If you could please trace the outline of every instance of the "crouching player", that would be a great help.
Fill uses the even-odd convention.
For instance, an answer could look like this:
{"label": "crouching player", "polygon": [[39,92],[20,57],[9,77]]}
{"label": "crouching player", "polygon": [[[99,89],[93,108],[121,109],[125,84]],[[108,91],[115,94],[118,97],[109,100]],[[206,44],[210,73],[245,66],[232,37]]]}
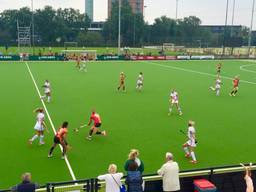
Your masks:
{"label": "crouching player", "polygon": [[90,125],[92,122],[93,120],[93,125],[90,129],[88,137],[85,137],[89,140],[93,139],[92,138],[92,134],[94,134],[106,136],[106,131],[100,131],[100,129],[99,129],[101,126],[101,119],[99,114],[94,111],[96,110],[93,110],[91,115],[90,118],[89,122],[88,122],[87,126],[91,126]]}
{"label": "crouching player", "polygon": [[137,80],[136,90],[141,91],[143,87],[143,83],[144,79],[143,74],[141,71],[140,73]]}
{"label": "crouching player", "polygon": [[68,144],[66,139],[68,131],[68,122],[64,121],[62,125],[58,130],[55,136],[54,137],[54,142],[52,146],[48,155],[49,158],[53,156],[52,155],[53,151],[58,144],[60,144],[61,145],[63,149],[62,154],[62,159],[65,159],[66,151],[67,153]]}
{"label": "crouching player", "polygon": [[171,115],[172,109],[174,105],[175,105],[179,113],[179,115],[182,115],[181,107],[179,106],[178,93],[173,89],[170,94],[169,105],[170,105],[169,110],[168,116],[169,115]]}
{"label": "crouching player", "polygon": [[196,164],[197,162],[194,150],[196,146],[197,140],[196,142],[195,131],[195,126],[194,128],[195,122],[190,120],[188,124],[188,130],[187,134],[188,140],[187,142],[183,144],[183,148],[185,152],[185,157],[190,158],[188,157],[192,157],[191,163]]}
{"label": "crouching player", "polygon": [[236,94],[239,88],[239,83],[240,79],[239,76],[236,76],[233,80],[233,88],[230,94],[230,96],[236,96]]}
{"label": "crouching player", "polygon": [[210,88],[211,90],[216,92],[216,96],[219,96],[220,94],[220,90],[222,82],[220,76],[217,76],[215,83],[215,87],[211,86]]}

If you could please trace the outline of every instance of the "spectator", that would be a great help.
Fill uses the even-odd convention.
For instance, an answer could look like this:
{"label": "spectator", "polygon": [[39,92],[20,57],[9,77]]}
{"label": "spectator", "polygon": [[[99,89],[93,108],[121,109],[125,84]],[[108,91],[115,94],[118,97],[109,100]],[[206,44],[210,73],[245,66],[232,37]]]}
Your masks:
{"label": "spectator", "polygon": [[156,172],[163,177],[163,191],[166,192],[170,192],[179,191],[180,189],[179,172],[179,167],[177,163],[173,161],[173,157],[172,153],[168,152],[166,154],[166,163]]}
{"label": "spectator", "polygon": [[132,149],[129,154],[128,157],[128,159],[125,164],[124,168],[126,171],[130,171],[128,169],[130,164],[134,162],[136,162],[138,166],[138,172],[139,170],[141,174],[143,173],[144,169],[144,165],[142,161],[138,158],[139,154],[139,151],[136,149]]}
{"label": "spectator", "polygon": [[31,180],[31,173],[24,173],[22,176],[22,182],[19,184],[13,187],[11,190],[15,192],[35,192],[36,189],[39,188],[39,185],[35,183],[34,184]]}
{"label": "spectator", "polygon": [[250,163],[248,167],[244,166],[241,162],[241,164],[244,168],[245,170],[245,174],[244,179],[246,183],[246,192],[252,192],[254,191],[254,187],[253,182],[251,176],[251,169],[252,163]]}
{"label": "spectator", "polygon": [[134,161],[129,164],[127,175],[125,182],[126,183],[128,187],[127,192],[142,192],[143,190],[142,185],[143,181],[140,170],[139,172],[138,169],[138,164]]}
{"label": "spectator", "polygon": [[110,164],[108,170],[108,174],[98,176],[98,179],[101,180],[105,180],[106,184],[106,192],[120,192],[120,187],[122,186],[121,179],[123,177],[123,173],[116,173],[117,171],[117,166],[114,164]]}

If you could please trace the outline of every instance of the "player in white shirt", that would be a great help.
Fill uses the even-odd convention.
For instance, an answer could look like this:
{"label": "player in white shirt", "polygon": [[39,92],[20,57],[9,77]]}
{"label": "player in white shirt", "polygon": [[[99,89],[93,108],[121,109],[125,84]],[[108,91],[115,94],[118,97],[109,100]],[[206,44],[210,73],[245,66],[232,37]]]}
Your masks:
{"label": "player in white shirt", "polygon": [[175,105],[179,113],[179,115],[182,115],[182,111],[180,106],[179,105],[178,94],[174,89],[170,92],[169,105],[169,111],[168,115],[171,115],[172,110],[174,105]]}
{"label": "player in white shirt", "polygon": [[183,144],[183,148],[185,152],[185,157],[190,158],[188,157],[192,157],[192,160],[189,162],[196,164],[194,163],[198,163],[197,162],[194,150],[196,146],[196,142],[197,144],[195,133],[196,133],[194,125],[195,125],[195,122],[190,120],[188,124],[188,130],[187,135],[188,139],[186,143]]}
{"label": "player in white shirt", "polygon": [[79,71],[82,71],[87,72],[87,62],[90,60],[86,57],[83,57],[82,62],[82,64],[80,64]]}
{"label": "player in white shirt", "polygon": [[141,91],[143,87],[143,83],[144,79],[142,71],[141,73],[140,71],[137,81],[136,89],[139,91]]}
{"label": "player in white shirt", "polygon": [[42,86],[44,89],[44,93],[45,95],[40,98],[42,99],[46,99],[47,97],[47,102],[50,103],[51,97],[51,86],[49,81],[47,80],[45,80],[45,82],[43,86]]}
{"label": "player in white shirt", "polygon": [[215,82],[215,87],[211,86],[210,88],[212,91],[216,91],[216,96],[219,96],[220,95],[220,91],[222,82],[220,76],[218,75]]}
{"label": "player in white shirt", "polygon": [[251,169],[252,163],[250,163],[248,167],[247,167],[241,163],[239,164],[245,168],[245,174],[244,178],[246,183],[246,192],[254,192],[254,187],[253,182],[251,176]]}
{"label": "player in white shirt", "polygon": [[36,133],[29,141],[30,144],[32,144],[34,140],[35,140],[39,137],[40,139],[39,144],[42,145],[44,144],[44,130],[46,129],[48,133],[48,130],[45,124],[44,119],[45,119],[44,110],[42,108],[38,108],[33,111],[35,113],[37,113],[36,122],[35,126],[34,127],[34,128],[36,132]]}

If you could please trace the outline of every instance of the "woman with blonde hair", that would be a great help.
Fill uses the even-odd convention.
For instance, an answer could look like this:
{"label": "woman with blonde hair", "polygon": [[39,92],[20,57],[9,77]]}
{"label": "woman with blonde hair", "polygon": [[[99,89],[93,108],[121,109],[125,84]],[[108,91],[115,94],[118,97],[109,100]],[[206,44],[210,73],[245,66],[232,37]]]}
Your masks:
{"label": "woman with blonde hair", "polygon": [[108,173],[107,174],[98,176],[98,179],[101,180],[105,180],[106,184],[106,188],[105,192],[120,192],[120,187],[122,186],[121,179],[123,177],[123,173],[117,173],[117,166],[114,164],[110,164],[108,169]]}
{"label": "woman with blonde hair", "polygon": [[138,166],[137,170],[140,171],[141,175],[143,173],[144,169],[144,165],[142,161],[138,158],[139,154],[139,151],[136,149],[132,149],[129,154],[128,157],[128,159],[125,164],[124,169],[127,171],[129,171],[129,165],[134,162],[136,162]]}

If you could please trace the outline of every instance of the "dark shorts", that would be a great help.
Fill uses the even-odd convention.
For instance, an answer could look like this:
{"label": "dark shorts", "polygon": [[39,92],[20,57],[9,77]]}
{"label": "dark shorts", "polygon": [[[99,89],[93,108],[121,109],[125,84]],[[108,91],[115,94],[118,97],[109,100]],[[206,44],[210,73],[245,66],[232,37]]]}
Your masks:
{"label": "dark shorts", "polygon": [[60,144],[60,139],[59,138],[55,136],[54,139],[54,143],[56,144]]}
{"label": "dark shorts", "polygon": [[99,128],[100,126],[101,128],[101,123],[97,123],[96,125],[95,123],[95,127]]}

